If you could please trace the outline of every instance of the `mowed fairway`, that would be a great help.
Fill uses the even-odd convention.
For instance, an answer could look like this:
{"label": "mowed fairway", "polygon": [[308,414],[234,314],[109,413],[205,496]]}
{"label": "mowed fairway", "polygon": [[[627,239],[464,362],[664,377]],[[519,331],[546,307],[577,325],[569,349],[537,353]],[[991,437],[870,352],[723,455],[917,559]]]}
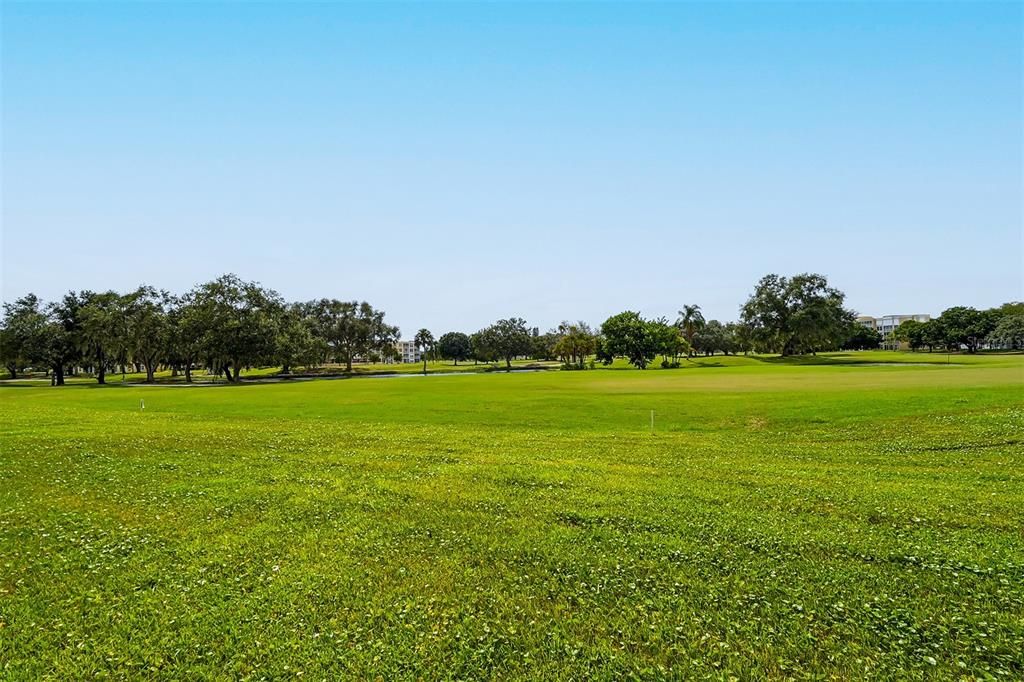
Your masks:
{"label": "mowed fairway", "polygon": [[0,390],[0,677],[13,679],[114,677],[466,679],[777,678],[1023,678],[1024,670],[1024,356],[952,357],[955,364],[880,366],[870,360],[945,361],[942,357],[863,353],[821,359],[838,364],[788,364],[751,358],[715,358],[685,370],[625,370],[363,379],[229,387],[7,387]]}

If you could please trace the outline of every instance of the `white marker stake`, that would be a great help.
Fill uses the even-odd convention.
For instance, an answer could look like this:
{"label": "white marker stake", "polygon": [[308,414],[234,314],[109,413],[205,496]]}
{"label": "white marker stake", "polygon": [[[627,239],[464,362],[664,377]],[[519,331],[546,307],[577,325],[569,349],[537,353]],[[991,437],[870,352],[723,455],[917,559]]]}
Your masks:
{"label": "white marker stake", "polygon": [[651,433],[653,436],[654,430],[654,414],[655,416],[654,410],[651,410],[650,416],[651,424]]}
{"label": "white marker stake", "polygon": [[145,407],[144,400],[142,399],[140,399],[140,411],[144,411]]}

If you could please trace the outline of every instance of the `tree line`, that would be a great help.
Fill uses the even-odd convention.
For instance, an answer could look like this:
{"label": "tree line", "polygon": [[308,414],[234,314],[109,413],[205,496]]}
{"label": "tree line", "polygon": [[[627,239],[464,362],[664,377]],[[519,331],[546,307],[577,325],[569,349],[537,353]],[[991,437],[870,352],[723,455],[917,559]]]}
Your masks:
{"label": "tree line", "polygon": [[[3,306],[3,321],[0,327],[0,357],[11,379],[27,368],[47,371],[55,385],[64,385],[66,374],[85,371],[103,385],[111,372],[144,372],[146,382],[153,382],[158,369],[167,368],[190,384],[193,370],[199,367],[237,383],[244,368],[279,366],[286,375],[296,367],[310,368],[339,362],[351,373],[354,361],[385,362],[398,359],[399,328],[386,322],[385,313],[366,302],[321,299],[304,302],[287,302],[275,291],[229,274],[199,285],[179,297],[146,285],[125,294],[115,292],[71,291],[60,300],[46,304],[32,293]],[[513,359],[532,355],[535,341],[522,318],[503,319],[471,336],[456,331],[443,335],[436,343],[430,331],[420,330],[414,340],[426,356],[436,353],[447,359],[511,363]]]}
{"label": "tree line", "polygon": [[964,348],[970,353],[976,352],[984,346],[995,349],[1019,350],[1024,348],[1024,302],[1010,302],[998,307],[984,310],[960,306],[949,308],[938,317],[925,322],[910,320],[902,322],[893,333],[893,340],[905,342],[914,352],[926,347],[929,352],[936,349],[957,350]]}
{"label": "tree line", "polygon": [[55,385],[63,385],[65,374],[79,368],[94,375],[101,385],[111,371],[144,371],[150,383],[159,367],[166,367],[191,382],[193,368],[202,367],[237,383],[244,368],[278,364],[287,374],[292,367],[317,365],[332,360],[343,363],[350,371],[356,359],[382,357],[393,350],[399,329],[386,323],[384,313],[365,302],[324,299],[288,304],[275,291],[229,274],[177,296],[144,285],[131,293],[73,291],[46,306],[32,293],[4,306],[4,321],[0,333],[0,355],[11,378],[26,367],[47,368]]}
{"label": "tree line", "polygon": [[[27,368],[46,370],[54,385],[63,385],[66,374],[85,371],[102,384],[111,372],[144,372],[148,383],[162,367],[190,382],[196,367],[236,383],[245,368],[279,366],[286,375],[297,367],[310,368],[338,362],[350,372],[355,361],[382,362],[398,359],[399,328],[386,322],[384,312],[365,302],[324,299],[288,303],[273,289],[227,274],[178,296],[144,285],[129,293],[74,291],[47,305],[32,293],[4,306],[0,338],[0,356],[11,379]],[[638,368],[646,368],[660,356],[662,367],[678,367],[682,358],[700,354],[763,352],[791,355],[841,349],[876,349],[884,339],[857,322],[854,313],[844,307],[844,294],[815,273],[784,277],[773,274],[763,277],[741,309],[739,322],[706,321],[698,304],[684,305],[674,321],[664,317],[649,320],[632,310],[611,316],[595,330],[585,322],[565,322],[543,334],[529,328],[524,318],[509,317],[471,334],[453,330],[437,338],[425,328],[413,337],[425,363],[429,359],[511,364],[517,357],[560,361],[565,369],[584,369],[623,358]],[[1024,304],[1012,303],[985,312],[956,306],[928,323],[905,322],[893,336],[914,348],[963,347],[973,353],[983,344],[1015,349],[1024,347]]]}

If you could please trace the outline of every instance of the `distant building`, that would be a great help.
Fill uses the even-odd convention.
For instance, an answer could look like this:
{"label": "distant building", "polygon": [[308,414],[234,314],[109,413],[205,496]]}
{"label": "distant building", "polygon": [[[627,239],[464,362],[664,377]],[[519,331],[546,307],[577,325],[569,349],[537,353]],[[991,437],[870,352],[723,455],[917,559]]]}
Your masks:
{"label": "distant building", "polygon": [[889,315],[877,318],[869,316],[861,316],[857,318],[858,323],[881,334],[882,338],[882,348],[889,350],[898,350],[906,348],[906,344],[895,340],[892,336],[897,327],[905,321],[912,320],[923,323],[931,320],[931,316],[927,314],[913,314],[911,315]]}
{"label": "distant building", "polygon": [[394,344],[399,357],[397,359],[398,362],[407,363],[416,363],[422,360],[420,350],[416,345],[414,341],[399,341]]}

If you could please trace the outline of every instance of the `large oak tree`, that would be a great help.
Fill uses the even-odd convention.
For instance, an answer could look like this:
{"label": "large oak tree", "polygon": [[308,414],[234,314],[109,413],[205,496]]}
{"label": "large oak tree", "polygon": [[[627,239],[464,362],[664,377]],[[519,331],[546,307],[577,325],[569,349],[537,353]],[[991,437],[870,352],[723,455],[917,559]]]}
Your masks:
{"label": "large oak tree", "polygon": [[231,381],[238,382],[242,368],[274,362],[281,311],[284,305],[280,296],[274,291],[263,287],[256,282],[246,282],[231,273],[194,288],[191,297],[196,323],[203,328],[202,347],[208,361]]}
{"label": "large oak tree", "polygon": [[749,327],[752,338],[758,350],[779,353],[784,356],[814,352],[839,347],[855,315],[843,307],[844,293],[828,285],[826,277],[818,274],[804,273],[789,278],[773,274],[767,275],[760,280],[751,296],[741,309],[742,322]]}
{"label": "large oak tree", "polygon": [[366,359],[373,355],[383,355],[395,344],[399,336],[399,328],[386,323],[384,312],[373,308],[369,303],[354,301],[343,302],[336,299],[322,299],[306,304],[313,318],[316,331],[327,343],[331,353],[335,359],[345,363],[347,371],[351,372],[353,362],[357,357]]}

